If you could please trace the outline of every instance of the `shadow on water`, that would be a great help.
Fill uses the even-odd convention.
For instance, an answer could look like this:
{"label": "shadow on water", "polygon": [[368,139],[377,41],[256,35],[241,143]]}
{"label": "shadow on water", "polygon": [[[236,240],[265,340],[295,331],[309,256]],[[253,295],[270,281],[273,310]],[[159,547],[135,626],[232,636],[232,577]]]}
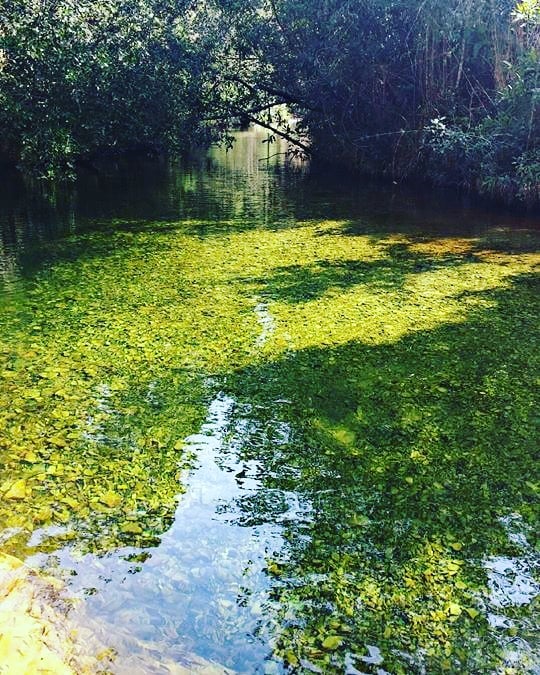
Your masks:
{"label": "shadow on water", "polygon": [[[474,253],[436,256],[410,250],[410,243],[397,243],[389,242],[384,246],[385,258],[372,261],[363,261],[352,258],[347,261],[319,260],[309,266],[299,264],[275,269],[271,275],[255,279],[248,279],[249,283],[258,286],[263,297],[285,300],[292,303],[316,299],[329,292],[338,292],[361,284],[370,285],[373,289],[388,290],[400,290],[411,274],[461,265],[479,261]],[[340,236],[354,236],[346,227],[336,232]],[[380,237],[373,237],[374,241],[380,242]]]}
{"label": "shadow on water", "polygon": [[[238,403],[238,410],[261,411],[257,428],[276,428],[275,417],[292,431],[287,441],[276,445],[271,434],[263,443],[247,438],[237,450],[239,461],[260,464],[261,496],[248,494],[227,506],[239,523],[275,523],[277,510],[263,498],[268,493],[294,491],[307,518],[283,522],[285,545],[269,569],[275,580],[269,621],[277,632],[278,650],[292,666],[311,663],[325,672],[345,672],[347,659],[363,672],[374,672],[366,664],[367,645],[375,645],[382,654],[384,672],[489,672],[497,667],[501,648],[506,651],[507,665],[536,672],[538,648],[534,607],[527,605],[540,589],[534,578],[540,568],[534,531],[538,515],[538,486],[533,479],[539,457],[535,434],[535,395],[528,388],[535,369],[528,348],[537,340],[534,279],[524,277],[508,290],[483,293],[491,307],[474,311],[465,322],[411,335],[393,344],[372,347],[356,342],[333,348],[303,350],[281,360],[241,371],[228,385],[227,391]],[[531,587],[524,603],[508,595],[490,600],[486,588],[492,581],[482,564],[495,559],[526,560]],[[504,519],[513,513],[524,534],[520,542],[510,536]],[[517,571],[506,564],[507,586]],[[523,308],[523,291],[532,304]]]}

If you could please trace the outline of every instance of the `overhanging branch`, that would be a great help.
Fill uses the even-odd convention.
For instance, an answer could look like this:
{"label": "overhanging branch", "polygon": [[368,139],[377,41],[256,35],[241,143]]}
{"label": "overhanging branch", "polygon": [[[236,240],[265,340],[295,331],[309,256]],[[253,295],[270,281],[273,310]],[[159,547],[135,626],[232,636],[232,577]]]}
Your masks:
{"label": "overhanging branch", "polygon": [[287,103],[286,101],[275,101],[270,103],[245,110],[241,109],[236,109],[228,111],[225,111],[221,114],[216,114],[209,117],[205,117],[203,121],[214,121],[223,120],[233,116],[248,116],[257,114],[266,110],[271,110],[271,109]]}
{"label": "overhanging branch", "polygon": [[309,156],[311,153],[311,149],[304,143],[297,139],[292,136],[286,131],[281,130],[266,122],[250,115],[245,115],[251,122],[260,126],[268,130],[286,140],[300,149]]}
{"label": "overhanging branch", "polygon": [[322,112],[321,108],[315,108],[297,96],[291,93],[269,85],[259,83],[253,84],[238,76],[231,75],[224,78],[227,80],[241,85],[245,87],[255,94],[259,94],[262,92],[281,98],[284,103],[292,103],[300,106],[308,110],[316,112]]}

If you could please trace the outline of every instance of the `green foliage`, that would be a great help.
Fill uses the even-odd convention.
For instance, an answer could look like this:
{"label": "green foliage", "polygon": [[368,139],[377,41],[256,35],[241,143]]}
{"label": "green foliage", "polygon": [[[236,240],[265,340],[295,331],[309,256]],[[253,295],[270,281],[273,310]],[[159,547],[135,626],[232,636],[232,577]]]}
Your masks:
{"label": "green foliage", "polygon": [[492,111],[474,125],[451,123],[448,127],[445,120],[432,120],[427,140],[428,160],[427,164],[431,176],[438,182],[473,188],[479,192],[511,201],[516,198],[531,204],[538,203],[540,176],[537,158],[540,151],[540,119],[538,115],[538,77],[540,70],[540,54],[534,51],[527,53],[512,69],[508,63],[510,82],[499,95]]}
{"label": "green foliage", "polygon": [[[505,198],[537,203],[539,177],[530,153],[539,149],[538,113],[540,23],[537,2],[451,0],[444,3],[434,0],[327,0],[320,2],[289,0],[181,0],[83,0],[58,0],[42,4],[27,0],[6,0],[0,20],[0,127],[3,131],[0,152],[41,176],[53,177],[60,169],[73,174],[75,161],[103,152],[115,153],[132,149],[184,151],[192,143],[229,138],[228,129],[239,122],[259,122],[274,135],[287,137],[300,154],[312,153],[372,173],[399,178],[415,175]],[[433,120],[446,121],[439,135]],[[284,105],[299,119],[293,125]]]}
{"label": "green foliage", "polygon": [[2,151],[39,176],[52,177],[60,168],[65,173],[73,172],[75,160],[100,152],[116,152],[139,148],[157,151],[167,148],[176,148],[196,141],[201,130],[200,125],[205,72],[210,58],[205,41],[192,35],[190,3],[149,0],[125,0],[114,2],[107,0],[75,2],[71,0],[37,3],[32,0],[5,0],[0,19],[0,126],[3,132]]}
{"label": "green foliage", "polygon": [[[309,132],[312,153],[353,166],[365,172],[388,175],[395,179],[413,175],[513,200],[536,202],[538,181],[533,161],[527,169],[529,152],[538,148],[540,133],[538,125],[538,90],[540,32],[536,2],[522,3],[516,8],[511,0],[473,2],[457,0],[450,2],[407,0],[370,0],[366,2],[331,0],[321,3],[282,1],[261,3],[260,19],[248,33],[242,25],[243,34],[251,37],[250,52],[243,46],[240,62],[252,65],[255,59],[263,63],[249,78],[249,68],[238,83],[240,92],[258,106],[287,102],[302,121],[295,134],[305,150],[304,133]],[[290,137],[291,128],[267,107],[259,117]]]}
{"label": "green foliage", "polygon": [[516,162],[516,171],[518,178],[518,189],[519,195],[524,201],[536,202],[540,200],[540,148],[532,151],[527,152],[520,156]]}

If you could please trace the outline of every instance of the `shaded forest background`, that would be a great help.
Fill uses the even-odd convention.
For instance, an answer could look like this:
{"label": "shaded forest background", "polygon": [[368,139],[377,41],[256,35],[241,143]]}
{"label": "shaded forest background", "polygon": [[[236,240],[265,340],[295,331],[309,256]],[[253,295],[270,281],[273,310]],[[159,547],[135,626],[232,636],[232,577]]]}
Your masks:
{"label": "shaded forest background", "polygon": [[398,180],[417,178],[468,189],[511,202],[540,203],[540,0],[384,0],[94,0],[2,0],[0,14],[0,157],[27,172],[45,178],[74,175],[78,166],[99,157],[136,150],[155,153],[188,151],[191,147],[216,141],[230,142],[229,131],[238,122],[257,122],[269,131],[269,140],[281,135],[288,139],[294,152],[308,154],[361,171]]}

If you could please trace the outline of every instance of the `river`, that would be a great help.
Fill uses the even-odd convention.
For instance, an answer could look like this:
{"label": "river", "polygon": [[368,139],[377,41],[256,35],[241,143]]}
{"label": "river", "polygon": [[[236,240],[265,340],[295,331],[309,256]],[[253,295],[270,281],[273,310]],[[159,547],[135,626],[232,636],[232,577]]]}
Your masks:
{"label": "river", "polygon": [[538,220],[431,189],[383,185],[329,170],[315,170],[287,159],[282,145],[262,143],[264,134],[239,132],[232,151],[217,148],[192,162],[124,161],[100,174],[84,174],[76,184],[43,192],[14,174],[2,174],[0,186],[0,494],[0,549],[59,581],[88,671],[126,674],[175,673],[539,673],[538,614],[539,577],[537,400],[533,383],[538,381]]}

